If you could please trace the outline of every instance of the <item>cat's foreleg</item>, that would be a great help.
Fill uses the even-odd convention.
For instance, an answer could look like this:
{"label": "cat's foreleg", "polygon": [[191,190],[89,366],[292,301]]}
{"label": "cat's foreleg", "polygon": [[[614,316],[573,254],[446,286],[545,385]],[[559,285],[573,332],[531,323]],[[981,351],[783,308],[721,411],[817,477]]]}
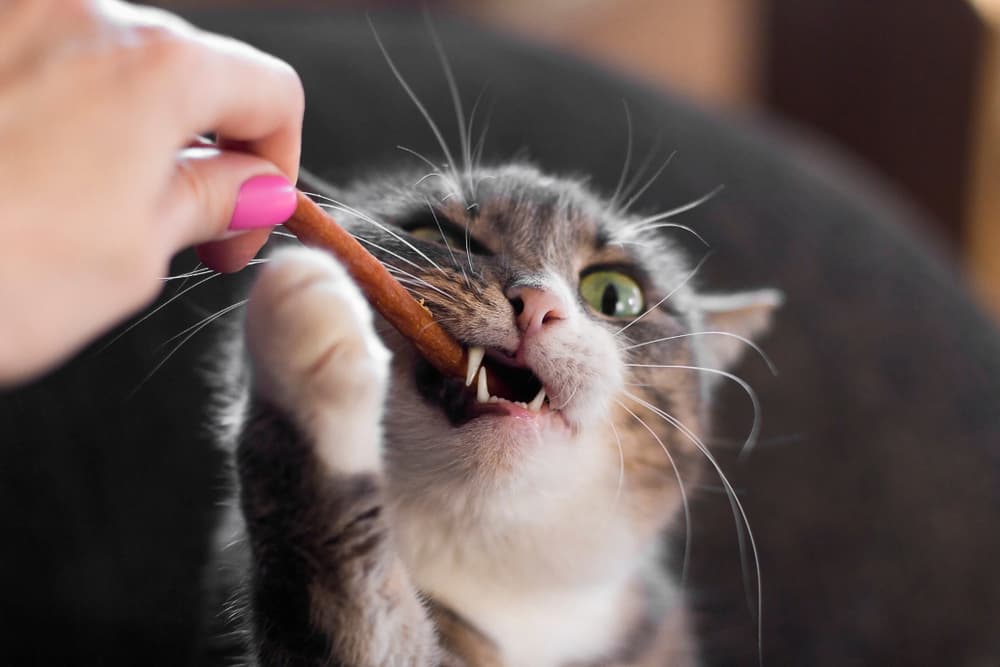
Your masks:
{"label": "cat's foreleg", "polygon": [[260,664],[275,664],[430,667],[439,661],[433,626],[392,547],[381,495],[381,420],[390,356],[374,333],[370,309],[341,267],[331,258],[315,251],[296,249],[277,254],[265,268],[252,293],[247,317],[247,341],[253,367],[253,388],[248,417],[236,450],[242,503],[252,552],[251,601],[253,647]]}

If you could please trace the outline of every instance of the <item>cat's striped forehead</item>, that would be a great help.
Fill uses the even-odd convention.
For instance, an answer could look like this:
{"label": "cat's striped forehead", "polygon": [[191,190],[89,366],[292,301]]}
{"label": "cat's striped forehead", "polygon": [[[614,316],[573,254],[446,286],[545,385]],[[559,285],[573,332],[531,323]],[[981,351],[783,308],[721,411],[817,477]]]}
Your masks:
{"label": "cat's striped forehead", "polygon": [[384,177],[374,182],[356,186],[350,190],[351,204],[396,227],[406,229],[422,225],[438,225],[455,230],[459,240],[455,250],[464,251],[467,240],[475,253],[477,246],[523,270],[553,270],[570,277],[593,265],[632,265],[642,269],[650,281],[663,291],[671,291],[690,269],[682,253],[657,232],[636,232],[640,221],[593,193],[583,180],[546,175],[531,165],[509,164],[494,168],[480,168],[468,173],[446,173],[398,172],[387,181]]}

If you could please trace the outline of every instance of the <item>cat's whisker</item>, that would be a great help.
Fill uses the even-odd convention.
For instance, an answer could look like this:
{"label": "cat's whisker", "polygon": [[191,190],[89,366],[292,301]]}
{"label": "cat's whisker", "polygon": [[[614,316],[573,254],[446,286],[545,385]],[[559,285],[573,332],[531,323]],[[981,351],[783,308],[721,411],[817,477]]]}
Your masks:
{"label": "cat's whisker", "polygon": [[337,203],[337,201],[326,195],[319,193],[302,190],[302,193],[314,199],[320,199],[332,203]]}
{"label": "cat's whisker", "polygon": [[166,307],[190,291],[223,274],[212,271],[212,274],[202,279],[190,286],[181,290],[171,297],[146,313],[115,336],[96,351],[95,355],[102,353],[128,333]]}
{"label": "cat's whisker", "polygon": [[433,291],[450,301],[455,301],[454,297],[441,289],[425,280],[407,272],[382,262],[386,266],[387,270],[394,274],[394,278],[400,282],[408,281],[410,283]]}
{"label": "cat's whisker", "polygon": [[610,200],[610,209],[615,210],[619,210],[619,199],[622,195],[622,190],[626,180],[631,163],[633,147],[633,130],[631,114],[627,101],[628,100],[622,99],[626,122],[626,132],[627,136],[625,157],[620,175],[614,192]]}
{"label": "cat's whisker", "polygon": [[395,147],[416,157],[432,168],[434,170],[439,170],[441,165],[436,164],[431,160],[421,153],[411,148],[402,145],[398,145]]}
{"label": "cat's whisker", "polygon": [[368,22],[377,45],[394,76],[400,85],[417,108],[427,123],[439,144],[448,163],[449,168],[454,174],[456,163],[445,139],[429,112],[402,75],[386,49],[370,17],[368,17]]}
{"label": "cat's whisker", "polygon": [[187,342],[205,328],[225,315],[246,304],[249,300],[246,299],[226,307],[202,320],[193,327],[189,327],[186,331],[191,331],[180,340],[180,342],[168,352],[138,384],[128,395],[125,400],[131,400],[141,389],[183,346]]}
{"label": "cat's whisker", "polygon": [[749,383],[738,376],[727,371],[707,367],[681,364],[646,364],[626,363],[626,367],[636,368],[684,370],[714,374],[728,379],[738,384],[744,391],[751,401],[753,408],[753,423],[749,434],[740,450],[739,456],[741,460],[751,451],[758,438],[760,427],[760,419],[761,409],[758,396]]}
{"label": "cat's whisker", "polygon": [[[422,284],[419,282],[403,277],[396,277],[396,279],[410,294],[419,299],[423,299],[428,295],[420,290],[426,290],[427,286]],[[439,290],[434,289],[433,291],[439,292]]]}
{"label": "cat's whisker", "polygon": [[371,224],[394,238],[412,250],[440,272],[447,277],[447,274],[440,266],[413,244],[383,224],[363,212],[339,202],[332,203],[320,204],[323,207],[341,211],[349,214]]}
{"label": "cat's whisker", "polygon": [[168,276],[161,278],[162,281],[167,282],[175,280],[187,280],[194,277],[198,277],[215,272],[212,269],[205,267],[203,268],[197,268],[185,273]]}
{"label": "cat's whisker", "polygon": [[[490,126],[490,122],[493,110],[484,123],[484,126],[476,145],[474,160],[477,171],[481,169],[482,158],[484,151],[486,138]],[[478,201],[478,189],[483,180],[491,178],[484,174],[480,173],[475,180],[475,197]]]}
{"label": "cat's whisker", "polygon": [[707,252],[697,264],[683,279],[677,286],[655,304],[646,310],[619,330],[614,333],[615,337],[619,335],[641,320],[651,312],[655,310],[679,291],[694,277],[711,255],[711,252]]}
{"label": "cat's whisker", "polygon": [[614,502],[616,507],[620,499],[624,484],[625,465],[624,458],[624,453],[620,436],[613,422],[610,418],[605,418],[611,428],[615,438],[619,455],[619,471],[616,492]]}
{"label": "cat's whisker", "polygon": [[437,171],[435,171],[424,175],[412,184],[412,187],[416,188],[420,185],[426,180],[430,178],[435,177],[440,178],[447,181],[447,176]]}
{"label": "cat's whisker", "polygon": [[[404,262],[418,270],[424,270],[424,268],[411,260],[365,237],[356,235],[353,237],[360,242]],[[384,265],[384,261],[380,260]]]}
{"label": "cat's whisker", "polygon": [[464,237],[467,262],[469,266],[469,270],[473,275],[477,275],[472,263],[472,257],[469,228],[470,224],[469,220],[467,218],[465,225],[465,230]]}
{"label": "cat's whisker", "polygon": [[677,207],[640,220],[637,224],[640,229],[642,225],[646,225],[666,219],[683,213],[693,209],[707,202],[713,198],[724,189],[724,185],[719,185],[708,193],[686,204]]}
{"label": "cat's whisker", "polygon": [[[662,440],[651,427],[632,410],[621,401],[615,399],[617,404],[634,418],[654,439],[666,455],[671,466],[674,471],[680,493],[685,524],[685,533],[681,577],[682,588],[686,583],[690,557],[691,525],[690,509],[684,485],[678,468],[673,457]],[[626,396],[634,397],[626,392]]]}
{"label": "cat's whisker", "polygon": [[445,246],[448,251],[454,266],[462,270],[467,286],[469,283],[468,276],[465,274],[464,269],[456,258],[438,217],[434,208],[429,200],[425,198],[425,202],[434,220],[440,235]]}
{"label": "cat's whisker", "polygon": [[[474,126],[478,109],[488,86],[488,82],[480,91],[476,98],[471,111],[467,128],[466,143],[471,145]],[[481,147],[483,136],[475,148],[470,149],[471,170],[474,175],[479,168],[481,153]],[[472,200],[478,202],[478,189],[479,179],[473,179],[472,188]]]}
{"label": "cat's whisker", "polygon": [[[627,234],[634,236],[642,236],[658,229],[663,229],[672,228],[681,230],[688,233],[693,236],[707,248],[711,247],[707,240],[691,227],[683,224],[675,223],[659,222],[661,223],[649,224],[628,229]],[[621,241],[628,244],[631,241]]]}
{"label": "cat's whisker", "polygon": [[293,239],[297,240],[298,238],[293,234],[276,229],[271,232],[271,236],[277,236],[285,238]]}
{"label": "cat's whisker", "polygon": [[[557,410],[562,410],[569,405],[572,400],[578,392],[580,388],[580,385],[576,385],[570,395],[564,400],[563,400],[559,406],[553,406]],[[550,403],[552,399],[550,396]]]}
{"label": "cat's whisker", "polygon": [[697,331],[660,338],[655,339],[629,345],[621,348],[622,351],[627,351],[655,344],[698,336],[715,335],[727,337],[735,339],[750,347],[753,351],[757,353],[767,366],[772,375],[777,376],[778,372],[777,367],[769,356],[755,343],[749,339],[743,336],[729,332],[721,331]]}
{"label": "cat's whisker", "polygon": [[424,19],[434,47],[442,66],[454,107],[459,132],[460,146],[463,161],[465,184],[470,194],[474,191],[472,183],[472,172],[471,151],[461,99],[456,81],[453,72],[442,43],[429,14],[425,8]]}
{"label": "cat's whisker", "polygon": [[432,176],[436,176],[441,180],[445,187],[456,196],[458,196],[457,191],[460,189],[461,185],[455,181],[453,169],[451,173],[443,173],[440,168],[443,166],[447,171],[448,165],[439,165],[436,164],[424,155],[415,150],[405,146],[397,145],[396,148],[406,152],[418,158],[431,168],[432,172],[414,182],[412,187],[417,188],[423,181]]}
{"label": "cat's whisker", "polygon": [[665,169],[671,162],[676,154],[676,151],[670,154],[660,166],[638,191],[622,204],[621,210],[624,212],[629,210],[656,181]]}
{"label": "cat's whisker", "polygon": [[[619,215],[624,215],[630,207],[632,202],[638,199],[649,185],[644,185],[641,191],[637,194],[632,194],[637,186],[645,175],[650,166],[654,157],[658,151],[662,140],[662,134],[658,133],[656,138],[653,143],[652,147],[648,150],[641,164],[625,187],[621,196],[623,199],[627,198],[625,203],[618,209]],[[667,165],[673,157],[676,152],[676,150],[668,156],[665,164],[661,165],[657,172],[658,175]],[[647,182],[651,184],[655,180],[655,176]]]}
{"label": "cat's whisker", "polygon": [[174,341],[193,330],[213,321],[218,318],[247,303],[249,299],[244,299],[211,314],[160,343],[156,349],[160,349],[165,347]]}
{"label": "cat's whisker", "polygon": [[[742,532],[745,529],[754,562],[757,595],[756,600],[757,639],[758,645],[758,664],[763,666],[762,615],[762,576],[758,551],[755,539],[744,508],[733,487],[715,458],[697,435],[676,418],[639,397],[625,391],[626,396],[679,430],[701,453],[715,470],[726,491],[740,535],[741,564],[744,569],[744,582],[749,583],[746,571],[746,562]],[[748,597],[752,597],[748,588]]]}

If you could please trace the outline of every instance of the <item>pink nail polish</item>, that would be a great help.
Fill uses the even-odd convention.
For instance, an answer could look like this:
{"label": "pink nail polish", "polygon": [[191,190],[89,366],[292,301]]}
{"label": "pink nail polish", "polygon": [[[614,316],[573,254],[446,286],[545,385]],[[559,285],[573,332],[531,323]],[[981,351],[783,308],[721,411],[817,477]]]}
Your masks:
{"label": "pink nail polish", "polygon": [[288,220],[296,209],[296,195],[295,188],[283,176],[271,174],[252,177],[241,185],[229,227],[230,230],[245,230],[276,226]]}

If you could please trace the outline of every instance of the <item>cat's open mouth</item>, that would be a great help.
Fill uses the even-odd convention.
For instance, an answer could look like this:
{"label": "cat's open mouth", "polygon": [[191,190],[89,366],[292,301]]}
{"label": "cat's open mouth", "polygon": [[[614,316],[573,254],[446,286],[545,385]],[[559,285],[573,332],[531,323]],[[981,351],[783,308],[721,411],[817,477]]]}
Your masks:
{"label": "cat's open mouth", "polygon": [[417,363],[416,381],[418,390],[425,399],[441,407],[453,426],[459,426],[477,417],[488,414],[507,415],[544,412],[549,410],[547,395],[542,383],[529,368],[517,365],[501,352],[486,351],[481,347],[471,347],[469,351],[469,366],[466,381],[444,376],[421,358]]}

